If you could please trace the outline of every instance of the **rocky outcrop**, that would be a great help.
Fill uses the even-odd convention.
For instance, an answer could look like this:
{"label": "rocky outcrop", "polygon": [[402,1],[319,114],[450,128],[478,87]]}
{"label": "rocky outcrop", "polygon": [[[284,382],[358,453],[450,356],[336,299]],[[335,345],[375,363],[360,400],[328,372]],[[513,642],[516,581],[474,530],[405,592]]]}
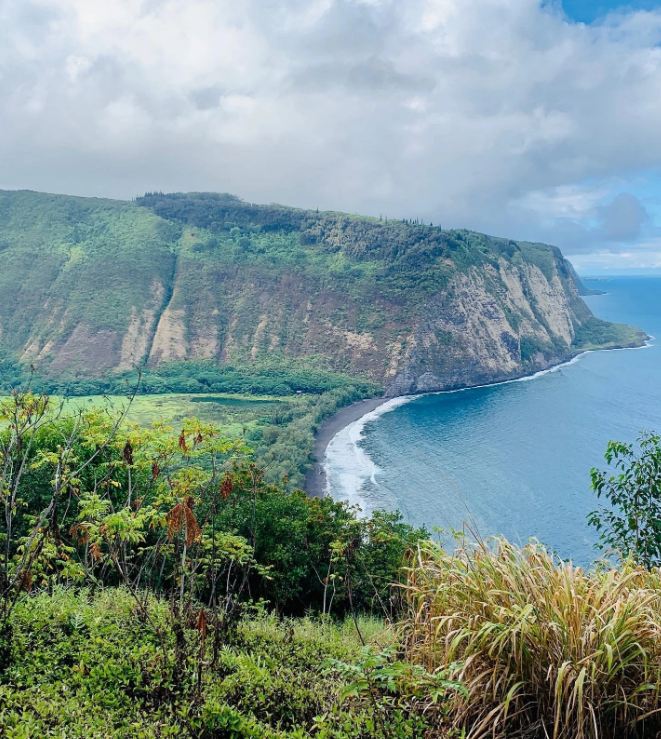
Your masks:
{"label": "rocky outcrop", "polygon": [[471,269],[467,274],[456,274],[447,291],[434,297],[422,311],[411,340],[412,348],[401,364],[395,377],[386,386],[387,395],[427,392],[498,381],[547,367],[551,364],[570,357],[576,350],[574,346],[576,328],[592,317],[579,296],[577,286],[571,278],[563,280],[557,270],[547,277],[537,265],[515,266],[500,259],[497,268]]}

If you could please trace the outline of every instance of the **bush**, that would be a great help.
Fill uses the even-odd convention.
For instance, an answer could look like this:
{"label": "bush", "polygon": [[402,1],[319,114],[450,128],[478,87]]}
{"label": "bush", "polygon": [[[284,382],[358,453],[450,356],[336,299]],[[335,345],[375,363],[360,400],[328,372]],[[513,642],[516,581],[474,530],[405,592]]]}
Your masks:
{"label": "bush", "polygon": [[[350,662],[360,658],[361,645],[353,624],[305,619],[283,621],[260,615],[241,621],[231,642],[226,643],[215,665],[190,660],[174,682],[163,667],[174,660],[174,634],[168,630],[167,604],[146,596],[152,618],[165,632],[165,653],[149,625],[135,618],[135,600],[124,588],[91,591],[56,588],[50,594],[43,592],[24,598],[13,615],[15,658],[0,687],[0,735],[15,739],[112,737],[116,739],[153,739],[165,737],[189,737],[197,739],[349,739],[415,739],[431,728],[422,713],[383,703],[381,725],[375,721],[373,707],[341,700],[349,681],[340,674],[327,674],[321,666],[330,660]],[[392,643],[395,633],[376,620],[359,619],[361,631],[371,645]]]}
{"label": "bush", "polygon": [[540,545],[532,543],[521,550],[501,539],[475,546],[464,543],[452,554],[431,543],[423,545],[408,572],[409,615],[405,627],[408,656],[430,670],[447,669],[455,662],[462,662],[451,673],[466,686],[468,698],[456,693],[452,707],[453,725],[468,729],[471,737],[504,737],[532,736],[579,739],[616,738],[631,736],[656,736],[661,726],[658,711],[661,686],[661,574],[627,564],[621,569],[598,568],[590,572],[559,562]]}
{"label": "bush", "polygon": [[605,456],[606,461],[614,466],[618,473],[610,476],[606,473],[595,468],[591,470],[592,489],[596,492],[598,498],[605,498],[609,505],[591,513],[587,519],[600,533],[600,548],[611,547],[626,557],[630,556],[646,566],[659,566],[661,562],[661,436],[642,434],[638,441],[638,450],[634,445],[613,441],[609,442]]}

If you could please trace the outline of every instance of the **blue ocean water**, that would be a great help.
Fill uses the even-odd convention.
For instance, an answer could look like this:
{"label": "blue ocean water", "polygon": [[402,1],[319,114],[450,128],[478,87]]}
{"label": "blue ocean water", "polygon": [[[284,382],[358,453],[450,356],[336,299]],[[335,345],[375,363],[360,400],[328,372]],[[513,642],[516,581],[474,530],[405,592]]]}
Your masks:
{"label": "blue ocean water", "polygon": [[337,498],[348,498],[368,510],[380,507],[399,508],[409,522],[444,528],[461,528],[465,520],[482,535],[502,534],[519,543],[535,537],[563,556],[585,565],[596,558],[595,533],[586,523],[586,515],[598,505],[589,485],[590,466],[604,466],[603,456],[608,440],[634,441],[641,430],[661,431],[661,277],[618,277],[590,285],[608,292],[585,300],[600,318],[636,325],[660,340],[643,349],[587,353],[566,365],[533,378],[489,387],[424,396],[406,403],[399,399],[391,406],[384,406],[343,431],[330,444],[326,460],[330,491]]}

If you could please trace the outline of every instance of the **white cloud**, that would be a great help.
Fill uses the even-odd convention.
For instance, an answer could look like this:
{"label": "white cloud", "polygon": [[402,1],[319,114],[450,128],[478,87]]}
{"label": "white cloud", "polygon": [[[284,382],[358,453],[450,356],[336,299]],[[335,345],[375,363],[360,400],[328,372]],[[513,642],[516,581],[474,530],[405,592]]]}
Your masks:
{"label": "white cloud", "polygon": [[278,201],[298,205],[421,218],[518,237],[554,241],[570,253],[600,249],[604,260],[625,249],[634,252],[653,226],[639,200],[626,196],[629,181],[661,167],[661,12],[622,13],[597,26],[570,23],[555,4],[543,8],[538,0],[217,0],[115,0],[109,4],[81,0],[5,0],[0,6],[0,186],[129,197],[147,189],[232,191],[254,201]]}
{"label": "white cloud", "polygon": [[615,272],[620,271],[636,271],[657,270],[661,269],[661,245],[657,245],[657,250],[649,252],[633,251],[618,252],[614,251],[599,251],[589,254],[572,256],[571,260],[577,270],[582,274],[596,274],[609,271]]}

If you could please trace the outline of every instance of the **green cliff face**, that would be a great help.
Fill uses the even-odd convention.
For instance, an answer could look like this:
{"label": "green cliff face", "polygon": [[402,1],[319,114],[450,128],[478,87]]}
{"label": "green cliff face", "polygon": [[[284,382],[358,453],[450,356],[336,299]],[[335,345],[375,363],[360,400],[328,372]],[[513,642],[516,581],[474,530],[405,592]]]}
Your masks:
{"label": "green cliff face", "polygon": [[579,282],[557,248],[418,224],[250,204],[232,196],[211,194],[151,195],[129,202],[18,192],[0,192],[0,350],[52,377],[91,377],[123,372],[146,364],[154,369],[172,361],[201,360],[237,367],[309,358],[330,371],[371,378],[390,394],[426,391],[500,380],[547,367],[585,348],[641,344],[643,332],[597,320],[579,296]]}

